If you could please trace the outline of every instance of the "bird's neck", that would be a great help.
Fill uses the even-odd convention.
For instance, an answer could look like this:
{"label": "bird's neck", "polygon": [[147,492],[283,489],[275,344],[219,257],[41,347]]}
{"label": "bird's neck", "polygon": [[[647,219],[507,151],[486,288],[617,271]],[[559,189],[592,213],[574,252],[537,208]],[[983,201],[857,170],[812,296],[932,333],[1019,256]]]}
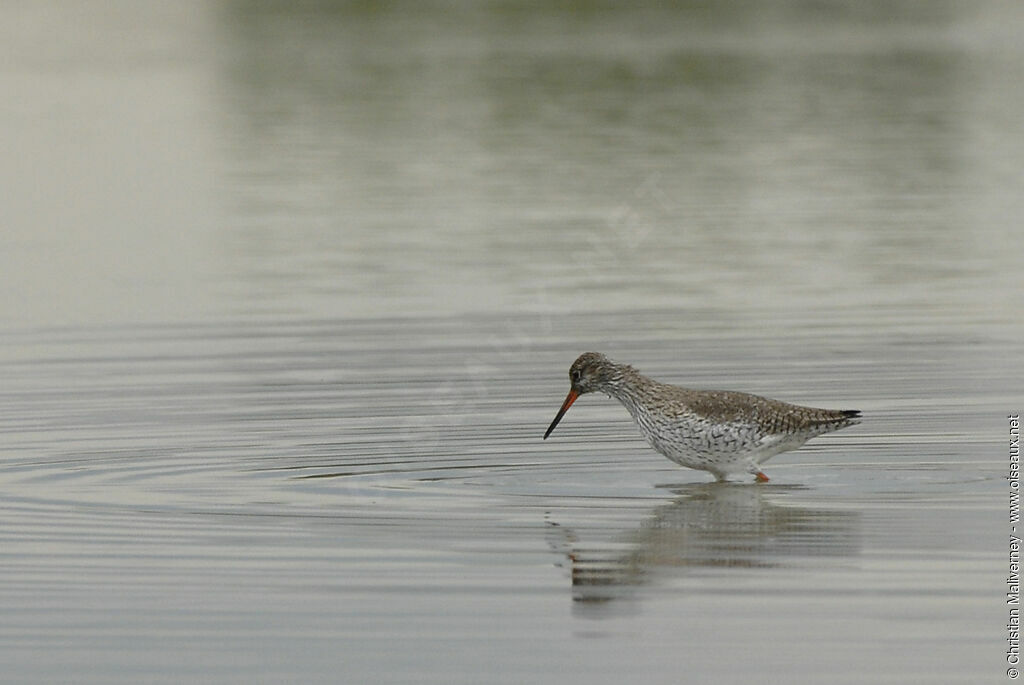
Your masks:
{"label": "bird's neck", "polygon": [[622,403],[634,418],[642,405],[642,400],[649,390],[656,382],[640,373],[632,367],[627,365],[616,365],[601,389],[606,394]]}

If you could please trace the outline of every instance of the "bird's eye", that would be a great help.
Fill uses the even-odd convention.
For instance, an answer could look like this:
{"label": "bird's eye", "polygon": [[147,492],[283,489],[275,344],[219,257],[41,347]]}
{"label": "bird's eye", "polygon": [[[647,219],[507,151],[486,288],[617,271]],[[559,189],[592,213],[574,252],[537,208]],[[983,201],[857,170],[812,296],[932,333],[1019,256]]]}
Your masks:
{"label": "bird's eye", "polygon": [[571,378],[574,383],[580,382],[581,374],[579,370],[573,370],[571,373]]}

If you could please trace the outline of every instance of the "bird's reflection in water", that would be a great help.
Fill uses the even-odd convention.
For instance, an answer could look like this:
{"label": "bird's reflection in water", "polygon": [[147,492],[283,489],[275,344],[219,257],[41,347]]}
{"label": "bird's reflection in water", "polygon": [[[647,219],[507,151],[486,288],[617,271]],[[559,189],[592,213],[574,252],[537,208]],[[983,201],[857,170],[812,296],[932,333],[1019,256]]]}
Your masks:
{"label": "bird's reflection in water", "polygon": [[852,556],[860,551],[860,519],[856,512],[807,507],[783,502],[800,491],[799,487],[709,483],[670,488],[678,498],[656,508],[632,530],[616,534],[606,542],[588,542],[571,528],[549,520],[551,543],[567,560],[572,582],[574,602],[583,605],[595,605],[630,596],[636,588],[651,581],[654,576],[683,572],[702,567],[765,568],[797,563],[799,559]]}

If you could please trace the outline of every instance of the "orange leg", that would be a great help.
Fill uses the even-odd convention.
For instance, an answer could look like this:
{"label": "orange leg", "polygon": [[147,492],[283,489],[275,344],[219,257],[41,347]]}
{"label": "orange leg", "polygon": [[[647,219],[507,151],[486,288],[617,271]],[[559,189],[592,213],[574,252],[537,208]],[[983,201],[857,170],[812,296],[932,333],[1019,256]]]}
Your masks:
{"label": "orange leg", "polygon": [[767,482],[770,480],[769,477],[762,472],[758,470],[755,475],[757,482]]}

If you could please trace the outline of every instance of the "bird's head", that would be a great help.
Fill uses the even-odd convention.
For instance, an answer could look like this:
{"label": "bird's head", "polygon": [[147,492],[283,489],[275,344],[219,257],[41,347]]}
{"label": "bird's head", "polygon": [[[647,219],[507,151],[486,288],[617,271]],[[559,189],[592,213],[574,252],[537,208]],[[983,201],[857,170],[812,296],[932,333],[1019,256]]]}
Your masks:
{"label": "bird's head", "polygon": [[588,352],[579,356],[570,368],[569,375],[571,387],[565,401],[544,435],[544,440],[548,437],[564,415],[580,395],[604,389],[620,377],[621,373],[619,366],[600,353]]}

